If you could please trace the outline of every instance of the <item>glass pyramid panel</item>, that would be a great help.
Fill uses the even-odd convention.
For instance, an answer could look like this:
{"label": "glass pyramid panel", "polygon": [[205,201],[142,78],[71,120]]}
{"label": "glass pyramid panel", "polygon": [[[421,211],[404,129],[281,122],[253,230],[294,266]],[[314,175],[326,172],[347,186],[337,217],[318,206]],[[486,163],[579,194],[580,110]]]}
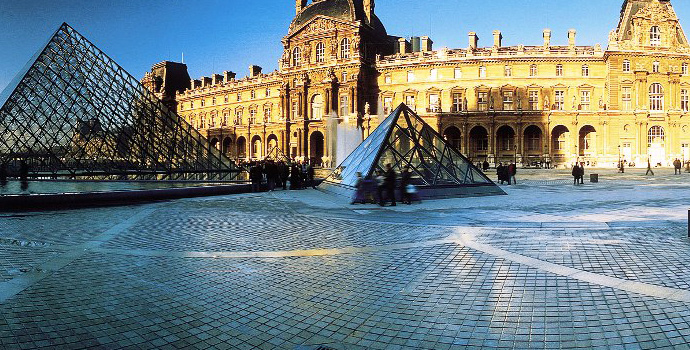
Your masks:
{"label": "glass pyramid panel", "polygon": [[22,161],[26,161],[33,176],[56,178],[115,180],[181,180],[220,181],[236,179],[242,171],[173,111],[164,106],[158,99],[109,57],[68,25],[63,24],[44,47],[27,65],[0,96],[0,162],[7,165],[11,172]]}
{"label": "glass pyramid panel", "polygon": [[377,171],[384,171],[389,163],[398,174],[407,166],[412,173],[412,183],[420,187],[420,192],[425,189],[454,188],[473,186],[490,186],[496,189],[483,192],[487,194],[504,194],[494,183],[447,142],[429,125],[406,106],[402,104],[374,130],[368,138],[348,156],[346,160],[331,173],[324,182],[322,189],[334,185],[353,189],[358,179],[355,173],[360,173],[363,177],[374,176]]}

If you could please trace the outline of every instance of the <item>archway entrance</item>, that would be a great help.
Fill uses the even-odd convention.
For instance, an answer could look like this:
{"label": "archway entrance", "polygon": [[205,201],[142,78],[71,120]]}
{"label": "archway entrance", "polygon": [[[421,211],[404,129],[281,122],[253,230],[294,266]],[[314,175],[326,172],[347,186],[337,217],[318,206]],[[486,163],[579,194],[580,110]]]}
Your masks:
{"label": "archway entrance", "polygon": [[278,147],[278,140],[276,135],[272,134],[268,136],[267,141],[267,151],[273,150],[274,148]]}
{"label": "archway entrance", "polygon": [[324,154],[324,135],[319,131],[315,131],[311,134],[310,141],[310,160],[316,165],[321,166]]}
{"label": "archway entrance", "polygon": [[530,165],[537,165],[533,163],[542,161],[542,151],[543,147],[542,142],[543,135],[541,130],[538,126],[534,125],[529,125],[524,131],[524,141],[523,147],[524,151],[524,155],[527,159],[526,162]]}
{"label": "archway entrance", "polygon": [[665,166],[666,161],[665,144],[665,130],[660,126],[653,126],[649,129],[648,136],[648,155],[652,166]]}
{"label": "archway entrance", "polygon": [[443,134],[444,139],[455,148],[460,151],[461,145],[461,133],[460,131],[457,127],[453,126],[449,126],[451,127],[446,128]]}
{"label": "archway entrance", "polygon": [[566,163],[568,154],[569,144],[568,140],[569,138],[569,129],[563,125],[559,125],[553,128],[551,143],[552,141],[553,158],[554,156],[553,162],[556,164],[561,164]]}
{"label": "archway entrance", "polygon": [[590,157],[596,155],[596,131],[594,127],[590,125],[586,125],[581,128],[579,134],[579,155],[582,157]]}
{"label": "archway entrance", "polygon": [[511,162],[515,160],[517,154],[517,150],[515,140],[515,133],[512,127],[505,125],[499,128],[496,133],[496,137],[497,145],[496,143],[498,161],[507,162]]}
{"label": "archway entrance", "polygon": [[255,135],[252,139],[252,144],[251,155],[253,160],[261,159],[262,157],[262,142],[260,137]]}
{"label": "archway entrance", "polygon": [[234,155],[232,153],[233,148],[232,145],[233,143],[231,138],[230,137],[226,137],[223,141],[222,146],[222,152],[231,158],[233,158]]}
{"label": "archway entrance", "polygon": [[467,156],[475,160],[486,160],[488,149],[489,142],[488,141],[488,132],[484,127],[480,126],[476,126],[471,129],[469,135],[469,139],[470,149]]}
{"label": "archway entrance", "polygon": [[238,159],[245,160],[247,159],[246,146],[246,139],[244,136],[240,136],[237,140],[237,150],[236,154]]}

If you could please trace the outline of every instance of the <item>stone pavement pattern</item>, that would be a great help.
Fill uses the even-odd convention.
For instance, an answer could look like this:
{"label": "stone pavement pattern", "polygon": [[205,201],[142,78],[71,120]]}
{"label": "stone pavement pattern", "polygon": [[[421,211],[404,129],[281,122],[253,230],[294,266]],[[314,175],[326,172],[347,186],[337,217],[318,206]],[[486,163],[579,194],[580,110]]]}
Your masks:
{"label": "stone pavement pattern", "polygon": [[672,176],[672,171],[658,170],[655,178],[603,171],[600,183],[574,187],[564,171],[521,171],[518,186],[503,186],[510,196],[444,200],[399,207],[350,206],[341,199],[316,191],[282,192],[185,200],[129,207],[0,216],[0,348],[103,348],[335,349],[596,348],[647,349],[688,347],[690,340],[690,241],[687,237],[687,194],[690,187],[690,175]]}

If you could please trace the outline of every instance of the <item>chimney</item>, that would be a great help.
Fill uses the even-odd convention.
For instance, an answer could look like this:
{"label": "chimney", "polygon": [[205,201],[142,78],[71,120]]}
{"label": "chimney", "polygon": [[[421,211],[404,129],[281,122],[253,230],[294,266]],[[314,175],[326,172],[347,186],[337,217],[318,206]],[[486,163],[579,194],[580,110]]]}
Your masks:
{"label": "chimney", "polygon": [[195,89],[200,88],[202,84],[201,80],[196,80],[192,79],[191,81],[191,85],[192,89]]}
{"label": "chimney", "polygon": [[250,65],[249,68],[250,75],[249,76],[253,78],[258,76],[261,75],[262,71],[262,67],[255,65]]}
{"label": "chimney", "polygon": [[223,76],[219,74],[213,74],[212,77],[212,84],[214,85],[218,85],[222,83],[223,83]]}
{"label": "chimney", "polygon": [[577,31],[574,29],[570,29],[568,32],[568,39],[569,45],[570,47],[574,47],[576,44],[576,35]]}
{"label": "chimney", "polygon": [[368,22],[371,23],[374,14],[375,4],[375,0],[364,0],[363,3],[364,7],[364,11]]}
{"label": "chimney", "polygon": [[477,49],[479,37],[477,36],[476,32],[469,32],[468,37],[469,35],[469,50],[473,51]]}
{"label": "chimney", "polygon": [[551,30],[549,29],[544,29],[543,32],[544,43],[544,47],[546,48],[550,47],[551,37]]}
{"label": "chimney", "polygon": [[421,38],[421,50],[422,52],[426,52],[433,51],[433,40],[431,40],[428,36],[424,36],[422,37]]}
{"label": "chimney", "polygon": [[496,30],[494,31],[493,32],[494,44],[494,48],[500,48],[502,45],[502,35],[501,31],[497,30]]}
{"label": "chimney", "polygon": [[224,71],[223,74],[224,78],[224,82],[227,83],[233,80],[235,80],[237,74],[231,71]]}
{"label": "chimney", "polygon": [[202,83],[202,87],[206,87],[211,85],[212,81],[213,80],[209,77],[202,77],[201,79]]}
{"label": "chimney", "polygon": [[401,54],[405,54],[409,53],[409,42],[404,38],[400,38],[398,39],[399,53]]}
{"label": "chimney", "polygon": [[296,0],[296,14],[298,14],[306,7],[307,1],[308,0]]}

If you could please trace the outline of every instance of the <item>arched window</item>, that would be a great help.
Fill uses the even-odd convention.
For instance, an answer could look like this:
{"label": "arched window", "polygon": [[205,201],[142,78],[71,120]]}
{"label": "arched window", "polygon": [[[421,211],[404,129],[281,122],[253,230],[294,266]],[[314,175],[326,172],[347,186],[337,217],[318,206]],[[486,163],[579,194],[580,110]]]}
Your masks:
{"label": "arched window", "polygon": [[631,71],[631,67],[630,62],[629,60],[624,60],[623,63],[623,72],[629,72]]}
{"label": "arched window", "polygon": [[349,59],[350,57],[350,42],[349,38],[345,38],[341,40],[340,49],[340,57],[343,59]]}
{"label": "arched window", "polygon": [[321,120],[323,117],[323,99],[321,95],[317,94],[313,96],[311,103],[312,114],[311,117],[312,120]]}
{"label": "arched window", "polygon": [[652,126],[649,131],[648,134],[648,143],[651,147],[652,144],[663,144],[665,141],[665,133],[664,129],[660,126]]}
{"label": "arched window", "polygon": [[655,111],[662,111],[664,108],[664,94],[662,85],[658,83],[655,83],[650,86],[649,92],[650,104],[650,110]]}
{"label": "arched window", "polygon": [[650,45],[653,46],[657,46],[661,45],[661,31],[659,27],[657,26],[652,26],[650,30]]}
{"label": "arched window", "polygon": [[325,60],[325,47],[324,43],[320,42],[316,45],[316,62],[321,63],[323,63]]}
{"label": "arched window", "polygon": [[298,47],[293,50],[292,62],[294,67],[302,65],[301,64],[301,49]]}

